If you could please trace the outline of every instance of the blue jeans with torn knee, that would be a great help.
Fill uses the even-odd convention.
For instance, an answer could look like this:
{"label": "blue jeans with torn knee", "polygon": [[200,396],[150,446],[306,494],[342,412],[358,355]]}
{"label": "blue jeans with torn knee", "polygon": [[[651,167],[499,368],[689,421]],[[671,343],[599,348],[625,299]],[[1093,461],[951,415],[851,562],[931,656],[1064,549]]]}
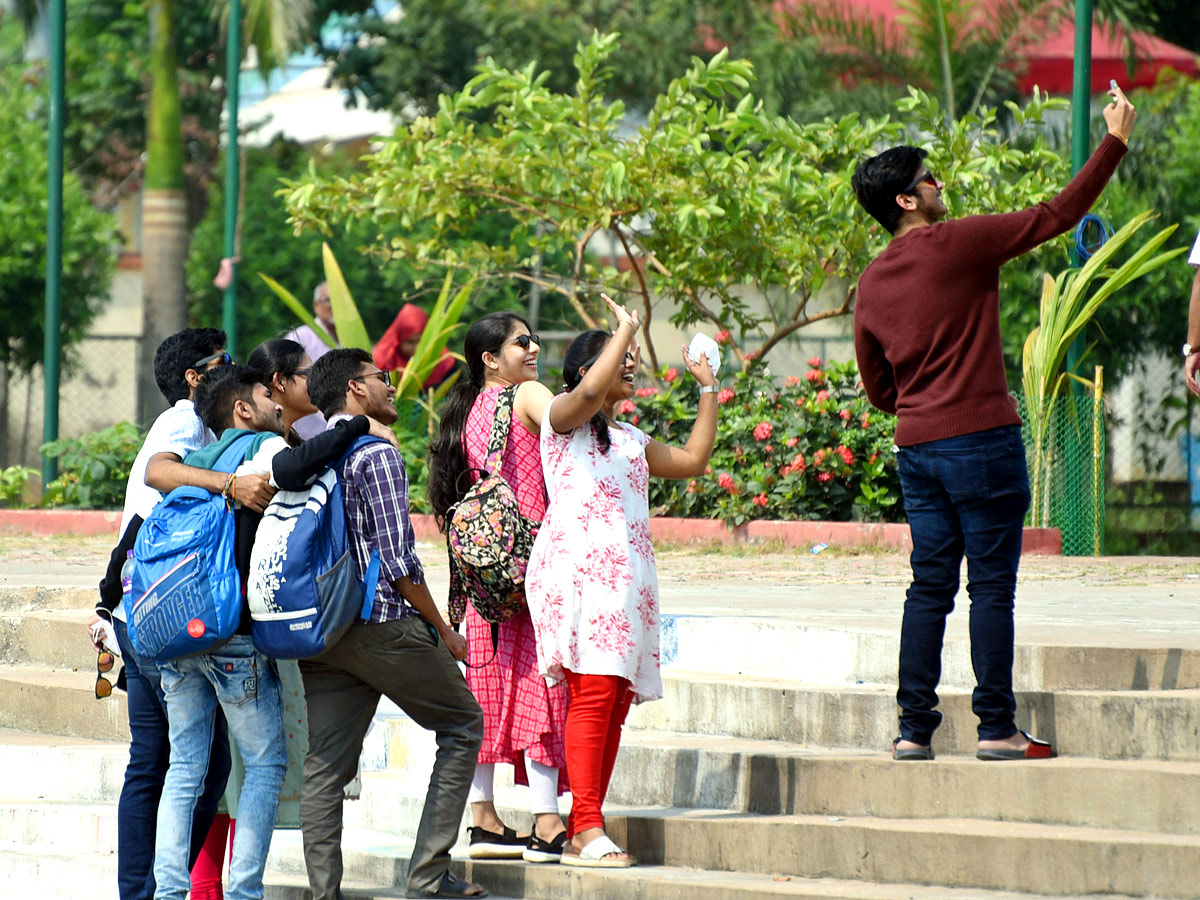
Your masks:
{"label": "blue jeans with torn knee", "polygon": [[898,703],[901,709],[900,732],[902,739],[928,746],[943,716],[936,709],[946,617],[953,610],[962,558],[967,556],[971,654],[976,681],[972,699],[980,740],[1004,739],[1015,734],[1015,698],[1012,689],[1014,597],[1024,518],[1031,499],[1020,426],[1007,426],[901,448],[898,455],[900,481],[913,543],[911,559],[913,579],[906,597],[900,641]]}
{"label": "blue jeans with torn knee", "polygon": [[171,756],[158,813],[155,862],[156,900],[183,900],[189,889],[188,845],[196,801],[201,794],[218,706],[224,713],[230,733],[245,764],[246,773],[238,803],[237,825],[230,863],[229,884],[224,896],[230,900],[260,900],[263,895],[263,873],[272,835],[277,805],[287,763],[279,678],[273,662],[256,651],[249,636],[237,635],[213,652],[159,664],[168,713]]}

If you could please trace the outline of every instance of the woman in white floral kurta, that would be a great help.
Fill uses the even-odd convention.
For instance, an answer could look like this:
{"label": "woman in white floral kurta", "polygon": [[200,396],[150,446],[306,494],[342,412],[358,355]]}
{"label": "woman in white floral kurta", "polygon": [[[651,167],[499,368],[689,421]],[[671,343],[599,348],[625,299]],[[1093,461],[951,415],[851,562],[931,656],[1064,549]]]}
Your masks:
{"label": "woman in white floral kurta", "polygon": [[639,353],[636,342],[637,317],[606,298],[619,324],[616,332],[588,331],[574,341],[564,357],[566,391],[547,405],[540,433],[542,463],[550,501],[528,565],[526,591],[537,640],[539,668],[550,682],[567,682],[570,698],[565,731],[567,765],[574,803],[567,827],[570,840],[561,860],[567,865],[629,867],[632,858],[605,835],[601,810],[619,746],[621,728],[630,704],[661,698],[657,577],[649,526],[648,476],[687,477],[703,473],[714,444],[717,413],[715,378],[706,360],[694,361],[684,352],[688,368],[701,385],[699,413],[686,447],[667,447],[631,425],[612,418],[617,404],[633,395]]}

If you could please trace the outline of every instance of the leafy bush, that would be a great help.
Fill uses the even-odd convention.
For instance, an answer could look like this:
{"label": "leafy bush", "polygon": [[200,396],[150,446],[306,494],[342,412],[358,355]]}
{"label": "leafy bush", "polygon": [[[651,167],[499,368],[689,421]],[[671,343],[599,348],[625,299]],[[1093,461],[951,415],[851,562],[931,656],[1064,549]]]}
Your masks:
{"label": "leafy bush", "polygon": [[0,470],[0,506],[11,508],[21,508],[25,506],[23,498],[25,488],[30,478],[36,474],[35,469],[17,465]]}
{"label": "leafy bush", "polygon": [[[733,384],[719,391],[720,416],[715,447],[706,475],[688,481],[659,479],[650,481],[651,514],[722,519],[735,526],[753,519],[899,521],[903,517],[895,459],[891,450],[895,420],[873,408],[865,396],[854,363],[827,363],[813,357],[804,376],[789,375],[780,386],[761,365],[733,375]],[[666,388],[641,387],[633,399],[619,404],[617,412],[664,443],[685,443],[698,409],[695,385],[673,368],[659,373]]]}
{"label": "leafy bush", "polygon": [[44,488],[43,506],[62,506],[87,509],[115,509],[123,506],[126,485],[132,464],[145,438],[135,425],[122,422],[101,431],[90,433],[74,439],[62,439],[43,445],[42,450],[48,457],[59,459],[60,475]]}

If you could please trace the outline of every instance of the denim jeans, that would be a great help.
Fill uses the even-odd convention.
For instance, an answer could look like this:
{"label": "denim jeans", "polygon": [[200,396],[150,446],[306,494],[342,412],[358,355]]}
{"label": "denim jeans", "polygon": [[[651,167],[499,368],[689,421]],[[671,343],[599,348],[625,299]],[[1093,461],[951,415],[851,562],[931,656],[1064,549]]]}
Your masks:
{"label": "denim jeans", "polygon": [[[130,752],[118,805],[118,889],[121,900],[151,900],[155,891],[153,868],[155,848],[150,836],[155,834],[159,803],[170,755],[168,725],[157,663],[139,658],[133,651],[125,621],[113,620],[114,629],[121,651],[126,675],[128,714],[131,735]],[[202,792],[196,806],[189,859],[193,862],[204,842],[225,788],[230,769],[229,743],[223,715],[218,714],[213,730],[212,753]]]}
{"label": "denim jeans", "polygon": [[913,543],[911,562],[913,580],[906,596],[900,642],[898,700],[901,738],[923,745],[929,744],[942,716],[936,709],[946,617],[954,607],[962,558],[967,556],[971,654],[976,683],[972,701],[980,740],[1003,739],[1015,734],[1015,701],[1012,689],[1014,591],[1021,549],[1023,523],[1030,496],[1023,443],[1019,426],[1009,426],[901,448],[898,454],[900,480]]}
{"label": "denim jeans", "polygon": [[229,731],[245,763],[246,773],[238,803],[237,825],[230,864],[229,884],[224,896],[230,900],[259,900],[263,895],[263,875],[286,763],[280,684],[274,664],[255,650],[249,636],[237,635],[214,652],[160,664],[161,679],[169,716],[171,757],[159,808],[155,858],[156,900],[183,900],[189,889],[188,846],[194,810],[209,761],[213,729],[219,706],[227,719]]}

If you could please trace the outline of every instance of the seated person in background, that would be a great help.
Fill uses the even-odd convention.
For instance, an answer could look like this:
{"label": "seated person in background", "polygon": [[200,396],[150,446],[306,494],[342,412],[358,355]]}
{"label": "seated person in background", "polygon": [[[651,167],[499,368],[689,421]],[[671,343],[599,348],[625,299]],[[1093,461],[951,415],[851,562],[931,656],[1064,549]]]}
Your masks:
{"label": "seated person in background", "polygon": [[[410,361],[429,319],[427,312],[414,304],[406,303],[399,311],[392,323],[374,348],[373,356],[376,366],[383,371],[402,372]],[[434,388],[441,384],[459,368],[458,362],[448,350],[443,349],[440,359],[422,386],[426,390]]]}

